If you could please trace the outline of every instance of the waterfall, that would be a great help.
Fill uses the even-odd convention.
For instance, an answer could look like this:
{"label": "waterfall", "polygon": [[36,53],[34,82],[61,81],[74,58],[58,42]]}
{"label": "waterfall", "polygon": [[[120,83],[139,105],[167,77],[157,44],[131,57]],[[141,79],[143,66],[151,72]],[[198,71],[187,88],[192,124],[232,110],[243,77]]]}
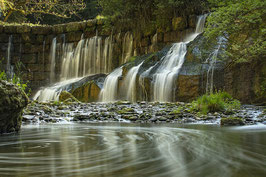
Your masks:
{"label": "waterfall", "polygon": [[13,67],[11,65],[11,55],[12,39],[12,35],[10,35],[9,38],[8,46],[7,51],[7,58],[6,73],[8,78],[11,79],[13,78]]}
{"label": "waterfall", "polygon": [[[96,36],[91,38],[85,39],[81,35],[81,39],[76,46],[72,43],[67,43],[63,42],[62,44],[56,42],[56,38],[53,39],[50,51],[51,70],[50,77],[51,83],[53,83],[55,79],[55,67],[58,61],[62,61],[61,68],[60,79],[60,83],[57,83],[51,86],[38,91],[34,98],[40,101],[58,100],[58,96],[63,89],[65,85],[72,81],[72,79],[100,73],[109,73],[112,69],[112,53],[113,48],[112,41],[113,40],[112,36],[108,37],[104,40],[100,37]],[[60,55],[56,55],[56,51],[60,51]],[[57,50],[57,48],[61,49],[63,50]]]}
{"label": "waterfall", "polygon": [[164,102],[173,101],[174,97],[174,85],[180,71],[185,60],[185,56],[187,52],[187,44],[196,38],[199,33],[203,32],[203,29],[205,21],[207,15],[203,15],[198,18],[198,21],[197,26],[195,32],[187,37],[184,42],[175,43],[168,52],[165,57],[162,58],[162,63],[154,75],[154,101],[159,101]]}
{"label": "waterfall", "polygon": [[38,100],[40,102],[57,101],[59,100],[59,98],[61,91],[68,89],[66,88],[71,88],[71,84],[72,84],[82,79],[83,78],[74,78],[76,79],[72,79],[56,83],[52,86],[51,87],[47,87],[38,91],[34,96],[33,98],[34,100]]}
{"label": "waterfall", "polygon": [[125,79],[125,87],[124,87],[127,92],[126,97],[126,99],[132,102],[136,102],[137,98],[136,97],[136,89],[137,91],[136,85],[137,87],[136,82],[136,78],[140,67],[143,63],[143,62],[141,63],[137,66],[131,68],[128,72]]}
{"label": "waterfall", "polygon": [[140,75],[139,80],[140,81],[138,81],[142,91],[142,94],[144,98],[143,100],[148,101],[148,94],[145,88],[145,79],[148,75],[149,77],[149,75],[151,71],[154,67],[156,65],[152,66],[147,70]]}
{"label": "waterfall", "polygon": [[56,38],[53,38],[53,39],[50,51],[50,65],[51,63],[50,68],[50,83],[53,83],[55,80],[55,72],[56,60],[55,62],[56,54]]}
{"label": "waterfall", "polygon": [[113,72],[108,75],[104,82],[104,85],[100,93],[100,100],[103,102],[110,102],[115,101],[117,100],[118,84],[119,77],[123,76],[122,75],[122,67],[115,69]]}
{"label": "waterfall", "polygon": [[127,32],[124,36],[123,40],[122,49],[122,59],[121,64],[123,64],[129,61],[129,60],[132,55],[133,51],[133,35],[129,32]]}
{"label": "waterfall", "polygon": [[210,64],[209,69],[208,67],[207,75],[206,80],[207,78],[206,87],[206,93],[208,93],[212,94],[214,89],[214,83],[213,85],[214,79],[214,74],[215,66],[217,61],[217,57],[223,41],[224,41],[224,38],[220,37],[218,41],[218,45],[216,49],[212,52],[205,62]]}
{"label": "waterfall", "polygon": [[[112,68],[111,64],[112,56],[112,37],[108,37],[104,40],[101,37],[96,36],[88,39],[81,39],[75,48],[73,43],[69,43],[65,45],[62,56],[63,56],[62,63],[60,79],[61,81],[66,80],[71,78],[82,77],[88,75],[100,73],[109,73]],[[103,40],[104,44],[103,46]]]}

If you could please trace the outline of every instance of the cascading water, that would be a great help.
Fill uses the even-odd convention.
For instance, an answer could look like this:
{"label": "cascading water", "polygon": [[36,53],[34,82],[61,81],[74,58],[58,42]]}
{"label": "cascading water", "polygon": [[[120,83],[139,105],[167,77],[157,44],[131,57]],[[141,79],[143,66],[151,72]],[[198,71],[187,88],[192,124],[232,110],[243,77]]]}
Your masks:
{"label": "cascading water", "polygon": [[52,42],[51,48],[50,50],[50,54],[49,58],[50,56],[50,62],[51,60],[50,65],[51,63],[50,70],[50,83],[53,83],[55,80],[55,72],[56,60],[55,62],[56,56],[56,38],[54,38]]}
{"label": "cascading water", "polygon": [[61,75],[60,81],[66,80],[71,78],[82,77],[88,75],[100,73],[109,73],[112,68],[111,64],[112,56],[112,37],[107,37],[104,41],[104,46],[102,50],[103,42],[102,37],[95,37],[87,39],[81,39],[75,48],[73,43],[66,44],[62,54],[63,58],[62,60]]}
{"label": "cascading water", "polygon": [[122,59],[121,64],[123,64],[129,61],[129,60],[133,53],[133,35],[129,32],[127,32],[124,37],[122,47]]}
{"label": "cascading water", "polygon": [[156,65],[152,66],[147,70],[140,75],[139,80],[140,81],[138,81],[141,88],[143,100],[148,101],[148,95],[147,91],[145,87],[145,79],[148,75],[149,77],[149,75],[151,71],[154,67]]}
{"label": "cascading water", "polygon": [[179,72],[180,71],[185,60],[185,56],[187,52],[187,44],[192,41],[197,37],[197,35],[204,31],[203,30],[203,29],[205,21],[207,15],[203,15],[199,17],[196,29],[194,33],[186,38],[184,42],[175,43],[168,52],[165,57],[162,58],[162,62],[161,66],[157,69],[157,71],[154,75],[154,101],[158,101],[163,102],[173,101],[174,93],[174,82],[178,76]]}
{"label": "cascading water", "polygon": [[[83,39],[83,35],[75,48],[74,43],[68,43],[56,44],[56,38],[53,39],[50,51],[51,70],[50,77],[51,83],[53,83],[55,79],[55,71],[56,61],[62,61],[60,77],[60,82],[53,85],[53,86],[45,88],[41,90],[35,95],[34,99],[44,102],[52,100],[57,101],[60,93],[66,85],[70,84],[80,79],[80,77],[84,77],[90,75],[101,73],[107,73],[112,70],[112,61],[111,63],[112,55],[112,36],[108,37],[104,40],[100,37],[96,36],[88,39]],[[57,55],[56,56],[57,47],[61,49],[60,55]],[[61,57],[57,59],[58,56]],[[79,78],[77,80],[74,78]]]}
{"label": "cascading water", "polygon": [[217,56],[220,49],[221,44],[219,44],[217,49],[216,49],[212,52],[210,56],[206,61],[207,62],[211,63],[210,64],[209,68],[207,72],[207,78],[206,89],[206,93],[211,93],[212,95],[213,91],[213,85],[214,75],[214,71],[217,60]]}
{"label": "cascading water", "polygon": [[12,79],[13,77],[13,67],[11,65],[11,53],[12,39],[12,35],[10,35],[9,38],[7,53],[7,58],[6,73],[8,78]]}
{"label": "cascading water", "polygon": [[121,67],[117,69],[116,69],[111,73],[108,75],[104,82],[104,85],[100,93],[100,101],[105,102],[110,102],[115,101],[117,100],[118,84],[119,77],[123,76],[122,75],[122,67]]}
{"label": "cascading water", "polygon": [[33,98],[34,100],[38,100],[40,102],[57,101],[59,100],[59,98],[61,91],[65,90],[70,87],[71,87],[71,84],[76,82],[82,79],[83,78],[77,78],[68,80],[60,82],[59,82],[50,87],[47,87],[38,91]]}
{"label": "cascading water", "polygon": [[137,66],[131,68],[128,72],[125,79],[125,85],[124,85],[126,92],[127,90],[126,98],[127,100],[132,102],[136,102],[137,98],[136,97],[136,79],[139,69],[143,63],[143,62],[141,63]]}

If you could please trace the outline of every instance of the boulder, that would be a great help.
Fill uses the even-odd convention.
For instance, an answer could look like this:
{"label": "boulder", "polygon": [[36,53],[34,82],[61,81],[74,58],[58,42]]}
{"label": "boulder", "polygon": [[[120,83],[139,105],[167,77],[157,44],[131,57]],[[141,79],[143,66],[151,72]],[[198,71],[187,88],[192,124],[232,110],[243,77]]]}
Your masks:
{"label": "boulder", "polygon": [[62,91],[59,96],[59,101],[63,102],[68,101],[74,102],[78,102],[78,100],[70,93],[66,91]]}
{"label": "boulder", "polygon": [[20,130],[22,118],[22,114],[23,108],[25,108],[29,102],[29,100],[26,94],[16,86],[15,85],[2,80],[0,80],[0,134],[5,133],[7,133],[16,132]]}
{"label": "boulder", "polygon": [[77,88],[72,91],[73,96],[77,98],[79,101],[84,102],[93,102],[98,101],[99,95],[101,90],[99,86],[94,81],[90,81],[79,87]]}

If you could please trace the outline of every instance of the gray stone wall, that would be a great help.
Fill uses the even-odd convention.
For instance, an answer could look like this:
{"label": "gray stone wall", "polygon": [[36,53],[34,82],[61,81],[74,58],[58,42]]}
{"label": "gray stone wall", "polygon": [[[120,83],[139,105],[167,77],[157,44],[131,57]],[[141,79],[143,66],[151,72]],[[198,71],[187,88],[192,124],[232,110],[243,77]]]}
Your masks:
{"label": "gray stone wall", "polygon": [[[192,16],[187,18],[174,18],[172,21],[172,26],[166,31],[162,31],[158,30],[152,33],[142,34],[133,33],[134,30],[127,29],[123,30],[117,30],[109,31],[105,29],[103,21],[99,20],[92,20],[81,22],[76,22],[51,26],[41,26],[19,25],[0,26],[0,57],[4,66],[7,62],[7,53],[9,37],[12,35],[11,60],[12,65],[19,61],[23,62],[23,72],[25,76],[24,79],[30,81],[30,87],[35,90],[42,86],[49,84],[50,66],[50,56],[49,58],[51,44],[54,37],[57,37],[57,43],[62,43],[63,38],[61,37],[64,35],[64,40],[68,43],[72,42],[77,44],[83,34],[83,38],[89,38],[95,36],[96,33],[104,38],[112,34],[114,36],[113,41],[113,68],[118,67],[122,56],[122,48],[123,36],[128,30],[132,32],[134,40],[133,45],[133,51],[138,55],[159,51],[161,49],[166,45],[180,41],[188,31],[192,31],[195,26],[196,16]],[[56,72],[60,74],[60,66],[56,66]],[[60,61],[56,62],[60,64]]]}

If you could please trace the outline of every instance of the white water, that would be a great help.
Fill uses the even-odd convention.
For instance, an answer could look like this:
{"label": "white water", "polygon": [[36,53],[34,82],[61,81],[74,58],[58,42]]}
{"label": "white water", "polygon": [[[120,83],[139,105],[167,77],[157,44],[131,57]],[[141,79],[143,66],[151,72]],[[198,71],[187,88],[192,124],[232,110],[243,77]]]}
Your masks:
{"label": "white water", "polygon": [[[96,36],[92,38],[87,39],[83,39],[83,35],[81,39],[75,47],[74,43],[68,43],[56,44],[56,38],[53,39],[50,51],[51,68],[50,79],[52,84],[55,79],[55,70],[56,62],[61,60],[62,61],[60,77],[60,83],[55,84],[50,87],[45,88],[39,91],[33,98],[43,102],[51,100],[57,100],[60,93],[66,85],[72,83],[73,79],[99,73],[109,73],[112,69],[112,40],[112,36],[108,37],[104,40],[100,37]],[[62,49],[60,55],[56,55],[57,46]],[[62,56],[57,59],[56,56]]]}
{"label": "white water", "polygon": [[197,35],[203,32],[204,22],[205,24],[206,15],[203,15],[199,17],[197,25],[195,32],[186,38],[184,42],[175,43],[168,52],[165,57],[161,58],[163,60],[161,65],[158,69],[154,76],[154,101],[166,102],[173,101],[174,97],[174,85],[180,71],[185,60],[185,56],[187,52],[187,44],[192,41],[197,37]]}
{"label": "white water", "polygon": [[138,81],[142,91],[143,99],[143,100],[148,101],[148,94],[145,87],[145,77],[147,77],[151,71],[153,69],[155,65],[153,66],[152,66],[147,70],[140,75],[139,80],[140,81]]}
{"label": "white water", "polygon": [[74,79],[67,80],[65,81],[59,82],[50,87],[47,87],[38,91],[33,98],[35,100],[39,100],[37,101],[41,102],[58,101],[59,99],[60,94],[64,89],[65,91],[67,87],[73,83],[74,83],[82,79],[83,78],[76,78]]}
{"label": "white water", "polygon": [[56,38],[54,38],[52,42],[51,48],[50,51],[50,65],[51,63],[50,68],[50,83],[53,83],[55,80],[55,72],[56,60],[55,62],[56,56]]}
{"label": "white water", "polygon": [[212,94],[214,89],[214,83],[213,85],[214,77],[214,71],[217,60],[217,56],[221,46],[221,43],[219,42],[217,49],[216,49],[211,53],[209,57],[206,61],[207,63],[208,61],[210,65],[208,70],[207,73],[207,78],[206,89],[206,93],[208,93]]}
{"label": "white water", "polygon": [[10,35],[9,38],[7,53],[7,58],[6,73],[8,78],[12,79],[13,77],[13,67],[11,65],[11,53],[12,39],[12,35]]}
{"label": "white water", "polygon": [[115,101],[117,100],[118,86],[118,80],[122,75],[122,67],[116,69],[111,73],[108,75],[104,82],[104,85],[100,93],[100,101],[105,102],[110,102]]}
{"label": "white water", "polygon": [[132,56],[133,52],[133,35],[129,32],[127,32],[124,37],[123,39],[122,50],[122,60],[120,64],[123,64],[129,61],[129,60]]}
{"label": "white water", "polygon": [[100,37],[96,36],[88,39],[81,39],[76,47],[71,43],[66,44],[65,48],[62,55],[63,57],[62,61],[61,74],[61,81],[66,80],[72,78],[80,77],[93,74],[102,73],[109,73],[112,68],[112,62],[111,64],[112,56],[112,37],[108,37],[104,40]]}
{"label": "white water", "polygon": [[132,102],[136,102],[137,99],[136,94],[137,94],[136,92],[137,88],[135,87],[137,87],[136,82],[136,78],[140,67],[143,63],[143,62],[141,63],[137,66],[131,68],[128,72],[125,79],[124,87],[127,92],[126,97],[127,100]]}

